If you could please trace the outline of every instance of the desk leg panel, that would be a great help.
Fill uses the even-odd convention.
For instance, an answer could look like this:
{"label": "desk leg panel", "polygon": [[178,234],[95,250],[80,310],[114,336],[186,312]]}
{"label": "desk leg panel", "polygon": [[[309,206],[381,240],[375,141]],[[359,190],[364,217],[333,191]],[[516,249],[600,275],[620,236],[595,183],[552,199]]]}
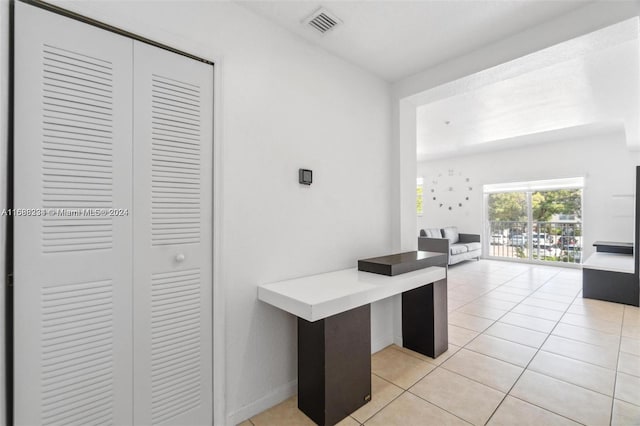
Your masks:
{"label": "desk leg panel", "polygon": [[448,323],[447,300],[447,282],[446,278],[430,284],[402,293],[402,328],[403,346],[407,348],[433,358],[437,357],[448,349]]}
{"label": "desk leg panel", "polygon": [[371,397],[371,346],[370,305],[366,305],[312,323],[298,317],[298,408],[319,425],[334,425],[369,401]]}
{"label": "desk leg panel", "polygon": [[583,270],[583,298],[588,298],[626,304],[635,306],[639,306],[640,302],[640,283],[636,274],[600,270],[585,268]]}

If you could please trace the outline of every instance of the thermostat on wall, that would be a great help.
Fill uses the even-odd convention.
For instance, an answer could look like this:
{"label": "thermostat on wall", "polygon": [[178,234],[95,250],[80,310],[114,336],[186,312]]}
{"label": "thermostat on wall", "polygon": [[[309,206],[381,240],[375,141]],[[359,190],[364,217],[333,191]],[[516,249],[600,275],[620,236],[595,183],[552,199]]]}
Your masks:
{"label": "thermostat on wall", "polygon": [[312,170],[304,169],[299,169],[299,183],[302,184],[307,185],[311,185],[312,181]]}

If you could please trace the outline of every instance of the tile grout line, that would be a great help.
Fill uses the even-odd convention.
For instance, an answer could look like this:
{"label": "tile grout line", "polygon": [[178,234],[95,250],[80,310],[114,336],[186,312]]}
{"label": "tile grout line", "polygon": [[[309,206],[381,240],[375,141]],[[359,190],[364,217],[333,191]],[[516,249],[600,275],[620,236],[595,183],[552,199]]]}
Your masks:
{"label": "tile grout line", "polygon": [[[497,319],[493,321],[493,324],[483,331],[479,333],[465,344],[461,346],[459,351],[466,348],[469,344],[475,340],[481,335],[489,328],[499,321],[502,318],[509,313],[518,306],[522,304],[522,302],[535,293],[546,284],[559,274],[561,272],[557,272],[548,278],[539,286],[528,295],[524,297],[521,301],[516,303],[516,304]],[[560,321],[561,320],[557,320],[555,325],[549,333],[547,333],[547,336],[540,346],[537,348],[536,352],[531,359],[523,369],[522,371],[511,387],[507,392],[499,391],[505,395],[500,402],[496,407],[490,416],[485,423],[485,425],[489,422],[495,413],[502,404],[520,378],[524,373],[527,369],[532,360],[533,360],[555,328],[556,328]],[[463,307],[474,302],[478,299],[489,293],[510,282],[522,275],[528,271],[524,271],[519,274],[501,284],[497,287],[487,292],[480,295],[468,303],[454,310],[454,312]],[[473,379],[462,375],[458,373],[452,372],[468,379],[476,382],[495,390],[495,388],[479,382]],[[572,302],[569,303],[562,316],[566,313],[573,303],[579,294],[579,290],[574,297]],[[528,330],[530,330],[524,327],[520,327]],[[446,370],[451,371],[443,367],[441,367]],[[528,402],[526,402],[532,405],[536,405]],[[541,332],[537,330],[531,330],[539,332]],[[475,332],[475,330],[469,330]],[[540,407],[538,408],[545,409]],[[445,363],[443,362],[441,365]],[[551,412],[553,411],[547,410]],[[559,415],[563,417],[565,416]]]}
{"label": "tile grout line", "polygon": [[585,425],[586,424],[563,415],[555,412],[546,408],[533,403],[516,396],[508,394],[509,397],[513,398],[538,408],[553,414],[557,416],[568,420],[574,423],[581,425]]}
{"label": "tile grout line", "polygon": [[[389,405],[394,401],[399,398],[405,393],[409,393],[414,396],[438,408],[467,423],[472,424],[466,420],[442,407],[434,402],[428,400],[410,391],[414,386],[436,370],[441,367],[444,362],[439,365],[433,364],[425,360],[418,358],[420,357],[413,356],[414,358],[431,365],[435,367],[412,384],[409,388],[405,389],[394,383],[388,380],[381,377],[382,379],[403,390],[403,392],[379,410],[372,416],[371,416],[366,420],[368,421]],[[411,355],[393,348],[391,349],[409,356],[413,355]],[[456,374],[466,378],[465,376],[455,373]],[[462,348],[460,348],[456,353]]]}
{"label": "tile grout line", "polygon": [[[536,352],[531,359],[524,368],[509,390],[505,393],[506,392],[499,391],[505,395],[489,417],[485,423],[485,425],[489,422],[495,413],[502,404],[520,378],[524,373],[527,370],[528,366],[535,357],[548,338],[559,322],[561,320],[557,320],[556,324],[552,330],[547,334],[547,336],[540,346],[537,348]],[[527,296],[526,296],[519,302],[514,306],[493,322],[493,323],[489,328],[499,321],[502,318],[509,313],[518,306],[521,305],[524,300],[529,297],[536,292],[547,283],[554,277],[558,275],[561,272],[557,272],[548,278],[538,287],[534,290]],[[525,274],[528,271],[523,271],[523,272],[510,279],[506,281],[502,284],[486,293],[489,293],[494,290],[504,285],[513,280],[521,275]],[[472,342],[477,339],[480,335],[484,333],[486,329],[482,332],[479,332],[476,336],[460,347],[460,350],[463,349]],[[468,379],[474,381],[490,388],[494,389],[493,387],[486,385],[488,384],[481,383],[471,378],[462,375],[458,373],[452,372]],[[563,313],[563,317],[568,310],[571,306],[573,302],[571,302],[567,307]],[[483,294],[466,304],[469,304],[475,301],[485,295]],[[573,300],[575,300],[579,292],[577,292]],[[446,370],[451,371],[444,367],[442,368]],[[458,310],[461,308],[457,308],[454,312]],[[536,329],[531,331],[537,331]],[[462,307],[467,305],[463,305]],[[544,409],[540,407],[538,408]]]}
{"label": "tile grout line", "polygon": [[[417,383],[421,381],[430,374],[437,370],[437,369],[442,367],[439,365],[423,377],[417,382],[405,391],[418,398],[438,408],[467,423],[474,424],[466,420],[458,415],[451,412],[443,407],[442,407],[434,402],[428,400],[410,391],[410,389],[414,387]],[[454,373],[461,376],[465,378],[467,377]],[[443,367],[444,370],[449,371]],[[467,378],[467,379],[472,380],[468,378]]]}
{"label": "tile grout line", "polygon": [[616,366],[614,380],[613,389],[613,393],[611,405],[610,418],[609,424],[612,425],[613,419],[613,411],[615,403],[616,395],[616,390],[618,375],[618,369],[620,361],[620,353],[622,338],[622,333],[624,326],[624,319],[626,311],[626,307],[623,307],[622,321],[620,327],[620,337],[618,343],[618,350],[616,362]]}
{"label": "tile grout line", "polygon": [[[373,372],[372,374],[398,388],[403,391],[397,396],[384,405],[365,420],[365,422],[361,423],[356,419],[361,425],[363,425],[374,417],[394,401],[401,397],[404,393],[408,392],[408,389],[405,389],[397,384]],[[414,383],[408,388],[412,387],[427,376],[437,368],[437,367],[428,372],[423,376],[422,376]],[[402,353],[408,356],[412,356],[404,352],[396,349],[392,347],[394,345],[389,345],[388,347],[395,351]],[[412,357],[414,358],[429,364],[428,362],[417,357]]]}
{"label": "tile grout line", "polygon": [[[495,414],[499,408],[503,403],[507,396],[511,396],[510,395],[513,389],[524,374],[528,370],[531,363],[542,349],[542,348],[557,326],[562,318],[558,321],[554,327],[547,335],[545,339],[540,346],[536,351],[536,352],[515,381],[502,400],[496,407],[491,415],[485,424],[486,426],[491,419]],[[524,401],[530,404],[545,410],[561,416],[567,418],[567,417],[548,409],[539,406],[528,401]],[[569,305],[564,312],[563,317],[570,308],[577,298],[580,293],[578,291],[573,300]],[[557,273],[545,281],[543,285],[549,282],[552,278],[558,274]],[[574,422],[576,420],[570,419]]]}
{"label": "tile grout line", "polygon": [[[522,304],[523,301],[537,291],[537,288],[529,295],[524,298],[514,306],[508,310],[502,315],[493,321],[492,325],[488,327],[484,330],[482,332],[478,332],[474,330],[469,330],[479,333],[475,336],[465,344],[460,347],[463,348],[467,348],[465,347],[476,339],[487,330],[498,322],[505,316],[518,306]],[[557,273],[551,277],[544,282],[539,288],[549,281],[550,281],[552,277],[558,274]],[[509,280],[504,283],[499,286],[501,286],[506,284],[513,279],[517,278],[517,276]],[[537,330],[533,330],[523,327],[519,327],[524,329],[538,332],[543,333]],[[518,327],[514,325],[506,323],[502,323],[513,326]],[[524,274],[527,271],[523,271],[520,275]],[[480,298],[480,296],[472,301],[474,301]],[[464,328],[463,326],[459,328]]]}
{"label": "tile grout line", "polygon": [[[524,327],[520,327],[527,330],[529,330],[547,334],[546,338],[542,343],[537,349],[536,352],[531,359],[523,369],[522,373],[520,375],[506,394],[502,401],[498,405],[487,422],[491,419],[506,397],[507,396],[511,396],[510,394],[511,391],[520,378],[529,368],[530,364],[540,351],[542,351],[542,347],[546,342],[553,332],[561,322],[562,318],[567,314],[569,310],[574,304],[580,294],[580,291],[577,291],[571,302],[569,302],[567,308],[562,312],[562,316],[555,323],[554,327],[547,333],[536,330],[531,329]],[[502,316],[495,320],[493,325],[497,322],[503,317],[509,313],[518,306],[523,304],[526,299],[530,297],[547,284],[560,274],[562,272],[557,272],[553,275],[552,275],[547,279],[538,287],[514,306],[506,312]],[[499,286],[495,288],[490,291],[479,296],[468,303],[453,311],[454,312],[463,307],[469,304],[474,302],[481,297],[490,292],[496,290],[503,285],[505,285],[520,275],[524,274],[527,271],[525,271],[520,274],[512,279],[508,280]],[[552,376],[548,376],[556,380],[590,391],[609,397],[613,400],[614,396],[606,395],[594,390],[562,380]],[[468,349],[467,346],[485,332],[491,326],[481,332],[460,348],[475,352],[471,349]],[[543,351],[564,357],[576,361],[580,361],[592,365],[603,368],[608,369],[599,365],[584,361],[575,359],[561,354],[556,354],[553,352]],[[527,403],[565,418],[569,418],[543,407],[541,407],[528,401],[524,401]],[[584,328],[606,334],[610,334],[601,331],[585,327],[581,327],[573,324],[567,324],[577,327]],[[496,389],[484,383],[479,382],[469,377],[463,376],[471,380],[494,389]],[[589,344],[590,346],[603,347],[585,342],[578,341],[574,339],[569,339],[580,343]],[[476,330],[473,330],[453,324],[458,327],[462,328],[466,330],[477,332]],[[530,371],[547,376],[547,375],[533,370]],[[502,323],[504,324],[511,325],[517,327],[521,326],[506,323]],[[560,302],[556,300],[555,302],[560,303],[568,303],[566,302]],[[518,343],[516,342],[512,342],[506,339],[501,340],[506,340],[512,343]],[[445,367],[443,367],[445,370],[450,371]],[[492,336],[492,337],[500,338],[496,336]],[[489,355],[483,354],[484,355],[490,357]],[[520,314],[523,315],[530,316],[525,314]],[[620,334],[620,341],[622,336]],[[500,361],[507,362],[507,361],[500,360]],[[615,387],[614,389],[614,394],[615,396]],[[576,420],[570,419],[574,422]],[[526,306],[532,306],[528,305],[524,304]],[[548,309],[547,307],[542,309]],[[467,315],[473,315],[472,313]],[[531,318],[537,318],[536,316]],[[616,375],[617,373],[617,367],[616,369]],[[554,293],[548,293],[551,294],[556,294]],[[549,300],[547,299],[541,299],[544,300]],[[517,366],[521,368],[521,366]]]}

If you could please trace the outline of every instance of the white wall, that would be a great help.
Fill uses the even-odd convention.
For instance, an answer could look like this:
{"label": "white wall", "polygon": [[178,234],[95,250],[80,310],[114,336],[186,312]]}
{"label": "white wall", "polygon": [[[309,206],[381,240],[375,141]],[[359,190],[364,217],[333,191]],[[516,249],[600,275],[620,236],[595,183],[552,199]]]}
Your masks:
{"label": "white wall", "polygon": [[[484,233],[482,185],[489,184],[575,177],[585,177],[585,185],[583,193],[583,225],[585,258],[594,251],[592,245],[595,240],[624,241],[632,242],[634,238],[633,202],[614,200],[615,195],[635,195],[635,166],[639,164],[640,154],[629,152],[626,147],[623,131],[594,135],[587,138],[508,149],[487,153],[442,159],[418,164],[418,174],[425,177],[425,215],[418,219],[418,229],[451,225],[459,226],[459,232]],[[450,211],[430,199],[433,178],[438,179],[438,174],[443,174],[438,184],[452,185],[454,192],[462,192],[460,197],[471,193],[470,200],[461,208],[455,207]],[[468,177],[474,191],[467,191],[461,183]],[[448,177],[448,169],[454,170],[454,177]]]}
{"label": "white wall", "polygon": [[[225,2],[57,2],[62,7],[203,57],[215,60],[215,178],[215,278],[214,303],[216,311],[214,359],[215,371],[216,424],[235,424],[295,393],[296,382],[296,322],[293,316],[257,301],[257,284],[355,266],[357,258],[386,254],[390,249],[390,109],[388,84],[294,36],[236,4]],[[392,305],[390,301],[372,306],[373,349],[392,343]],[[299,167],[314,169],[314,184],[304,188],[296,182]]]}

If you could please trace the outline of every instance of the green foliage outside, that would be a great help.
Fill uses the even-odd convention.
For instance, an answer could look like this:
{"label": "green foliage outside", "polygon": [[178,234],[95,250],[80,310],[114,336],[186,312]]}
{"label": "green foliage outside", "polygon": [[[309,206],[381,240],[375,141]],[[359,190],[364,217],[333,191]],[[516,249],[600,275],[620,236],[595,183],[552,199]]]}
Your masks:
{"label": "green foliage outside", "polygon": [[417,215],[422,217],[423,213],[423,189],[422,185],[418,185],[417,188],[416,197],[416,201]]}
{"label": "green foliage outside", "polygon": [[532,212],[534,221],[549,221],[553,215],[561,214],[574,215],[578,221],[581,216],[581,190],[577,189],[571,190],[559,190],[540,192],[536,192],[532,194]]}
{"label": "green foliage outside", "polygon": [[[553,215],[563,214],[570,215],[575,215],[578,221],[581,216],[581,190],[577,189],[570,190],[559,190],[539,192],[533,193],[531,197],[533,222],[546,222],[550,220]],[[513,192],[509,193],[503,193],[491,194],[489,197],[489,216],[491,221],[502,222],[523,222],[527,220],[526,198],[526,194],[521,192]]]}
{"label": "green foliage outside", "polygon": [[521,192],[509,192],[507,193],[502,193],[490,194],[489,199],[489,217],[491,221],[498,222],[522,222],[527,220],[526,194]]}

